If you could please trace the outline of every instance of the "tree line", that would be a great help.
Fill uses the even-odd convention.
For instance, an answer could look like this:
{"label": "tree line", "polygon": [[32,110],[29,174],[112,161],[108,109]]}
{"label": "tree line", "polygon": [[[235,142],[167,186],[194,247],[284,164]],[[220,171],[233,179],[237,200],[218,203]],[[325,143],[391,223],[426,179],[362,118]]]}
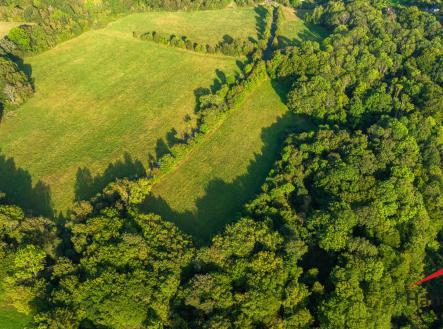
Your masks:
{"label": "tree line", "polygon": [[[259,33],[257,42],[250,38],[246,39],[238,38],[233,38],[226,34],[222,40],[215,45],[207,44],[203,44],[192,40],[186,36],[182,36],[171,34],[171,35],[157,31],[151,31],[139,33],[134,31],[133,36],[142,40],[152,41],[158,43],[167,45],[173,47],[185,49],[201,53],[216,54],[221,54],[229,56],[252,56],[259,49],[263,51],[267,48],[271,35],[271,30],[274,19],[274,9],[276,12],[276,21],[278,33],[280,33],[282,23],[284,19],[284,16],[280,6],[275,7],[267,4],[257,5],[257,11],[261,12],[263,16],[260,23],[262,29]],[[277,38],[273,38],[272,47],[278,47]]]}
{"label": "tree line", "polygon": [[185,36],[169,35],[161,32],[153,31],[138,34],[134,31],[133,36],[142,40],[155,42],[173,47],[185,49],[201,53],[216,54],[221,54],[229,56],[246,56],[256,50],[257,46],[256,42],[249,40],[250,39],[232,38],[227,35],[223,38],[224,39],[215,45],[198,43]]}
{"label": "tree line", "polygon": [[240,106],[244,100],[255,87],[262,82],[268,79],[265,62],[259,58],[252,62],[246,62],[243,68],[242,76],[232,77],[228,77],[217,90],[199,95],[197,102],[198,106],[195,126],[189,126],[183,137],[178,139],[174,144],[169,146],[169,151],[158,159],[156,163],[153,167],[150,174],[153,182],[157,181],[165,174],[169,172],[187,156],[193,147],[204,140],[208,134],[221,124],[226,117]]}

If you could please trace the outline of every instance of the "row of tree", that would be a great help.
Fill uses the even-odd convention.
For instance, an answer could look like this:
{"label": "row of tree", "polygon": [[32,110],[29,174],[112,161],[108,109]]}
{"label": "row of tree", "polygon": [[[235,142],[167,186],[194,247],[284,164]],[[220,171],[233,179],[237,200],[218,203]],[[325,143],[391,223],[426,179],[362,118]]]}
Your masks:
{"label": "row of tree", "polygon": [[184,36],[170,35],[159,32],[153,31],[139,34],[135,32],[133,33],[134,37],[140,38],[142,40],[155,41],[153,42],[164,44],[173,47],[185,49],[201,53],[216,54],[221,54],[229,56],[246,56],[253,52],[257,49],[257,43],[254,41],[249,39],[233,38],[227,35],[218,43],[216,45],[204,44],[190,40],[188,37]]}
{"label": "row of tree", "polygon": [[169,152],[163,155],[157,162],[157,167],[152,172],[153,180],[156,181],[164,174],[168,172],[184,159],[194,147],[205,139],[207,134],[209,133],[225,119],[230,113],[238,108],[251,91],[259,84],[268,78],[265,62],[258,59],[254,62],[245,64],[243,70],[243,76],[231,77],[227,77],[226,81],[215,91],[200,94],[197,102],[198,106],[196,113],[197,114],[195,126],[190,126],[188,131],[182,139],[178,139],[175,144],[169,146]]}

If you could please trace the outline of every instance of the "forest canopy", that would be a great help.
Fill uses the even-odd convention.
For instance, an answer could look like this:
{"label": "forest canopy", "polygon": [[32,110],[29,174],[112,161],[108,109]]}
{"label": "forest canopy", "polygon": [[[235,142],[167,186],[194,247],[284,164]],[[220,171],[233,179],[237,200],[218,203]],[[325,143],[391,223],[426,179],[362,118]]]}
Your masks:
{"label": "forest canopy", "polygon": [[[414,286],[414,282],[442,266],[443,220],[442,169],[443,141],[443,30],[438,16],[424,8],[421,2],[392,5],[384,1],[346,0],[309,3],[305,19],[329,30],[330,34],[322,42],[308,41],[278,50],[273,42],[279,29],[273,24],[280,13],[277,7],[270,9],[266,33],[268,42],[251,54],[241,80],[226,84],[221,91],[202,97],[200,124],[233,107],[246,90],[267,77],[289,86],[284,96],[290,112],[311,122],[309,130],[287,132],[279,157],[258,194],[245,205],[239,219],[214,236],[208,245],[201,245],[158,214],[144,212],[141,205],[151,193],[153,181],[147,178],[117,180],[92,199],[77,202],[67,215],[55,218],[35,217],[9,202],[6,194],[0,200],[0,251],[1,285],[10,304],[20,311],[32,316],[32,326],[39,328],[208,328],[442,328],[442,284]],[[43,50],[85,29],[95,16],[107,11],[122,12],[142,7],[176,9],[219,8],[227,3],[207,2],[103,1],[100,6],[76,1],[6,1],[3,17],[19,17],[36,25],[12,30],[5,41],[15,44],[0,63],[2,72],[24,89],[14,99],[29,96],[32,90],[13,55]],[[192,143],[185,141],[176,148],[179,152]],[[428,6],[441,6],[440,2],[432,2]],[[164,158],[173,161],[174,154]]]}

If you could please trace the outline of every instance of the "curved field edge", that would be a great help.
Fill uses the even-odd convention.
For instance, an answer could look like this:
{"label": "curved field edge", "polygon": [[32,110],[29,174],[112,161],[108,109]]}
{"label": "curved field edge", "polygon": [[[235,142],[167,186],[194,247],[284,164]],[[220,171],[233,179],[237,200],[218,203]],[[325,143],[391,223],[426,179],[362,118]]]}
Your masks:
{"label": "curved field edge", "polygon": [[145,201],[144,210],[156,213],[178,225],[185,232],[192,235],[198,242],[205,243],[228,223],[234,220],[243,205],[257,193],[265,178],[278,156],[283,137],[288,130],[305,124],[302,120],[291,114],[278,94],[284,87],[268,80],[263,82],[250,93],[242,105],[231,113],[216,130],[209,135],[203,142],[195,146],[190,155],[180,163],[177,169],[166,175],[154,186],[152,196]]}

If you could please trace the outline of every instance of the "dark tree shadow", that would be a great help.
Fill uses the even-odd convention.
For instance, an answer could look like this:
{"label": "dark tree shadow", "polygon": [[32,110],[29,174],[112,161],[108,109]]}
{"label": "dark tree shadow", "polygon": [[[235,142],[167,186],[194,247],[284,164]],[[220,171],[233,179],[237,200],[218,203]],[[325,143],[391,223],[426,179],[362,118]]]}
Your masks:
{"label": "dark tree shadow", "polygon": [[290,83],[287,82],[282,80],[273,80],[272,79],[271,84],[274,90],[279,97],[282,102],[282,103],[287,104],[287,96],[291,88],[290,87]]}
{"label": "dark tree shadow", "polygon": [[227,34],[226,34],[224,35],[223,36],[222,41],[223,43],[230,44],[234,42],[234,38],[231,36]]}
{"label": "dark tree shadow", "polygon": [[[238,219],[245,204],[260,192],[260,188],[276,160],[280,156],[281,146],[285,138],[289,132],[307,130],[311,126],[301,117],[288,112],[272,125],[262,129],[261,138],[264,144],[259,154],[255,154],[254,160],[250,162],[245,174],[237,178],[232,182],[226,182],[220,179],[215,179],[209,182],[205,189],[205,195],[195,202],[196,211],[176,212],[162,197],[149,196],[142,207],[142,211],[157,213],[166,219],[176,223],[179,228],[193,237],[198,244],[207,244],[214,235],[222,231],[226,225]],[[283,93],[281,87],[278,92]]]}
{"label": "dark tree shadow", "polygon": [[222,71],[218,69],[216,69],[216,73],[217,77],[219,80],[221,84],[225,84],[227,80],[226,79],[226,74]]}
{"label": "dark tree shadow", "polygon": [[75,201],[87,200],[99,193],[111,182],[119,178],[126,178],[135,179],[146,175],[146,171],[141,161],[137,160],[133,160],[131,156],[126,152],[122,160],[117,160],[116,162],[109,164],[105,171],[100,175],[93,176],[91,172],[88,168],[79,168],[76,175],[75,192]]}
{"label": "dark tree shadow", "polygon": [[30,83],[33,90],[35,91],[35,80],[32,75],[32,67],[30,64],[24,63],[22,59],[19,59],[17,63],[18,66],[21,72],[22,71],[24,73],[27,78],[28,82]]}
{"label": "dark tree shadow", "polygon": [[4,155],[0,153],[0,191],[5,194],[4,199],[0,199],[1,203],[13,204],[22,208],[27,214],[35,216],[40,216],[52,217],[54,213],[52,206],[50,188],[39,180],[33,187],[32,178],[29,172],[23,169],[17,168],[13,158],[8,158]]}
{"label": "dark tree shadow", "polygon": [[[214,79],[212,84],[208,90],[211,93],[215,93],[219,90],[220,90],[224,83],[225,85],[226,81],[226,74],[222,71],[220,69],[216,69],[215,74],[216,72],[216,78]],[[203,88],[198,88],[201,89]]]}
{"label": "dark tree shadow", "polygon": [[[321,35],[324,33],[317,33],[313,31],[318,30],[318,29],[319,28],[312,24],[307,24],[308,30],[299,31],[297,35],[299,40],[308,41],[313,41],[320,42],[327,35]],[[300,43],[299,41],[296,45],[297,45],[301,44]]]}
{"label": "dark tree shadow", "polygon": [[221,81],[217,78],[215,78],[210,88],[209,89],[211,93],[214,93],[218,91],[222,86],[222,85]]}
{"label": "dark tree shadow", "polygon": [[256,6],[254,10],[255,10],[256,15],[255,18],[256,22],[256,26],[257,34],[259,39],[263,39],[264,38],[265,26],[265,19],[267,11],[263,6]]}
{"label": "dark tree shadow", "polygon": [[169,147],[167,143],[161,138],[158,138],[156,142],[155,152],[156,158],[157,160],[161,158],[164,155],[170,153]]}
{"label": "dark tree shadow", "polygon": [[243,71],[245,66],[246,66],[246,63],[247,65],[249,60],[242,61],[240,60],[236,60],[236,63],[237,67],[241,70],[239,71]]}
{"label": "dark tree shadow", "polygon": [[259,43],[257,42],[259,41],[254,38],[250,36],[247,38],[250,42],[257,44],[255,43]]}
{"label": "dark tree shadow", "polygon": [[291,39],[285,36],[281,36],[281,35],[277,37],[278,41],[278,47],[282,49],[290,46],[301,46],[301,44],[300,40],[296,39]]}
{"label": "dark tree shadow", "polygon": [[278,35],[278,47],[281,48],[292,47],[290,46],[296,47],[300,47],[304,41],[315,41],[321,43],[322,40],[326,38],[329,34],[328,30],[318,25],[311,23],[306,22],[305,25],[308,28],[297,33],[297,38],[289,38],[286,36]]}
{"label": "dark tree shadow", "polygon": [[180,138],[177,137],[178,135],[177,129],[173,128],[171,130],[167,132],[166,137],[166,141],[167,145],[169,148],[181,142]]}

